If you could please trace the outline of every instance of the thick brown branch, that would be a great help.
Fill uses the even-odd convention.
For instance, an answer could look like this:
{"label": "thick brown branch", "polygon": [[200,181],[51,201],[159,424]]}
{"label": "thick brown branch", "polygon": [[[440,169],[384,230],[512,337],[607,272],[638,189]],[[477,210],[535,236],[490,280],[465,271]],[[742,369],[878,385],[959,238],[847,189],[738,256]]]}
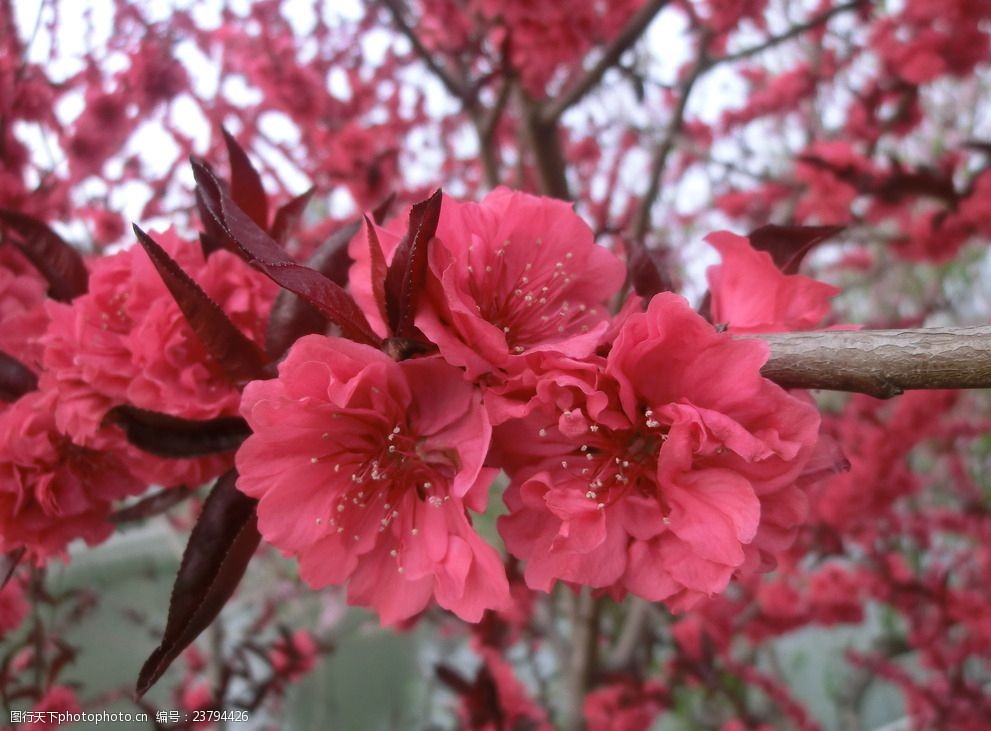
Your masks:
{"label": "thick brown branch", "polygon": [[648,0],[634,15],[620,32],[612,41],[595,64],[576,81],[567,88],[562,95],[551,101],[542,111],[542,122],[553,123],[568,109],[600,82],[605,73],[619,61],[624,52],[630,48],[642,35],[650,23],[662,8],[668,4],[669,0]]}
{"label": "thick brown branch", "polygon": [[859,392],[882,398],[894,396],[906,390],[991,388],[991,326],[978,327],[859,331],[820,331],[739,336],[759,338],[770,345],[771,355],[761,372],[766,377],[786,387]]}
{"label": "thick brown branch", "polygon": [[538,177],[541,192],[545,195],[564,200],[571,200],[566,171],[567,167],[560,141],[558,126],[555,121],[548,123],[541,118],[539,108],[522,88],[518,88],[519,111],[526,143],[533,156],[533,161]]}

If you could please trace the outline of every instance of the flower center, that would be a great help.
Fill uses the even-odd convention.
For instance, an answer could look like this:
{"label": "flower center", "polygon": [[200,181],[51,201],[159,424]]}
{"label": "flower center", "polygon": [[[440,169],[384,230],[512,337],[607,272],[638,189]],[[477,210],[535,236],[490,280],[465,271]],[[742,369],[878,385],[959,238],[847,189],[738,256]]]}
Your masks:
{"label": "flower center", "polygon": [[566,252],[560,260],[549,262],[544,251],[542,240],[538,238],[523,254],[525,260],[521,270],[515,260],[512,267],[507,262],[506,252],[511,247],[523,249],[524,245],[506,239],[483,264],[468,266],[470,289],[480,316],[503,331],[507,345],[512,353],[520,353],[537,344],[578,332],[586,332],[598,309],[582,303],[574,304],[567,298],[575,278],[569,267],[574,254]]}
{"label": "flower center", "polygon": [[[338,443],[335,453],[324,458],[312,457],[311,462],[333,461],[333,473],[349,476],[334,483],[336,495],[332,501],[329,525],[339,533],[344,533],[346,524],[356,542],[372,523],[367,520],[367,510],[381,510],[376,532],[382,533],[401,515],[400,506],[410,506],[409,497],[415,495],[414,510],[418,502],[437,508],[450,499],[441,488],[447,484],[447,465],[434,454],[427,455],[422,452],[422,441],[404,431],[401,425],[396,424],[387,432],[375,431],[353,432],[354,443]],[[321,437],[329,440],[332,435],[326,431]],[[335,414],[335,418],[347,418],[346,414]]]}

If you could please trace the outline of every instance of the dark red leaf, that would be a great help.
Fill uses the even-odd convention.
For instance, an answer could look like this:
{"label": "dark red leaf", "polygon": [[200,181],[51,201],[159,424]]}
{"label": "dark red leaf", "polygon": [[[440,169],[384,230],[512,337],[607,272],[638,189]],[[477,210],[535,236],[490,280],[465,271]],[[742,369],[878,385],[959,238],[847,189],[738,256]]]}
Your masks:
{"label": "dark red leaf", "polygon": [[387,273],[385,288],[385,298],[390,332],[395,336],[409,338],[415,335],[413,323],[419,296],[426,278],[428,245],[436,233],[442,202],[442,190],[438,189],[428,200],[412,205],[407,232],[397,248]]}
{"label": "dark red leaf", "polygon": [[227,130],[222,128],[224,138],[228,153],[231,171],[231,178],[230,192],[233,200],[262,229],[268,229],[268,200],[261,179],[244,150]]}
{"label": "dark red leaf", "polygon": [[237,473],[232,469],[218,480],[205,503],[187,544],[172,592],[166,626],[161,643],[151,654],[141,669],[136,686],[137,696],[141,696],[159,679],[175,658],[209,626],[236,589],[259,542],[255,511],[256,501],[235,489]]}
{"label": "dark red leaf", "polygon": [[280,246],[285,246],[291,232],[298,226],[304,211],[316,188],[311,188],[288,201],[277,209],[270,231],[271,236]]}
{"label": "dark red leaf", "polygon": [[371,269],[371,279],[373,295],[380,315],[385,323],[389,321],[386,300],[386,281],[388,273],[388,269],[380,243],[372,221],[365,216],[366,234],[368,240]]}
{"label": "dark red leaf", "polygon": [[769,224],[756,229],[748,234],[749,241],[754,249],[768,252],[779,269],[786,274],[793,274],[797,272],[802,261],[808,252],[817,245],[845,229],[843,226],[806,226]]}
{"label": "dark red leaf", "polygon": [[36,390],[38,383],[37,376],[33,371],[18,360],[5,353],[0,352],[0,401],[11,402],[16,400],[26,393]]}
{"label": "dark red leaf", "polygon": [[[312,333],[326,332],[328,319],[318,310],[305,300],[288,290],[283,290],[277,297],[270,314],[266,338],[266,347],[271,359],[279,359],[299,337]],[[335,283],[344,286],[347,281],[347,275],[351,262],[347,249],[350,241],[360,228],[360,221],[354,221],[333,232],[324,243],[320,245],[307,261],[306,266],[322,274]]]}
{"label": "dark red leaf", "polygon": [[196,491],[186,486],[179,486],[163,489],[111,514],[108,519],[111,523],[122,524],[145,519],[161,514],[195,494]]}
{"label": "dark red leaf", "polygon": [[21,560],[26,552],[26,547],[21,547],[0,555],[0,589],[3,589],[12,577]]}
{"label": "dark red leaf", "polygon": [[140,243],[147,253],[195,333],[211,356],[223,369],[235,384],[267,377],[266,360],[259,348],[233,324],[224,312],[174,260],[149,236],[134,224],[134,230]]}
{"label": "dark red leaf", "polygon": [[88,274],[82,256],[44,223],[28,215],[5,209],[0,209],[0,221],[12,231],[16,233],[14,243],[48,282],[50,296],[56,300],[66,302],[86,292],[88,287]]}
{"label": "dark red leaf", "polygon": [[371,328],[361,310],[350,295],[340,286],[316,270],[298,264],[264,231],[260,228],[237,206],[205,165],[193,158],[192,164],[196,181],[203,193],[204,200],[209,213],[237,245],[246,259],[269,276],[278,284],[305,299],[330,320],[340,326],[344,336],[361,343],[378,346],[380,340]]}
{"label": "dark red leaf", "polygon": [[142,450],[155,455],[168,458],[185,458],[226,452],[236,449],[251,433],[247,423],[239,417],[222,417],[206,420],[191,420],[142,409],[128,405],[121,405],[111,409],[104,419],[123,428],[129,442]]}
{"label": "dark red leaf", "polygon": [[235,248],[224,231],[218,227],[206,209],[204,200],[199,190],[195,190],[195,196],[198,210],[204,230],[198,235],[204,256],[208,256],[215,251],[222,249],[231,249]]}
{"label": "dark red leaf", "polygon": [[925,167],[907,171],[894,161],[892,171],[874,183],[870,192],[883,201],[893,204],[897,204],[908,198],[924,196],[938,199],[954,207],[958,202],[960,197],[957,191],[951,174]]}
{"label": "dark red leaf", "polygon": [[648,299],[659,293],[675,290],[671,272],[670,254],[667,249],[648,249],[642,245],[636,245],[631,247],[628,269],[630,281],[636,294]]}

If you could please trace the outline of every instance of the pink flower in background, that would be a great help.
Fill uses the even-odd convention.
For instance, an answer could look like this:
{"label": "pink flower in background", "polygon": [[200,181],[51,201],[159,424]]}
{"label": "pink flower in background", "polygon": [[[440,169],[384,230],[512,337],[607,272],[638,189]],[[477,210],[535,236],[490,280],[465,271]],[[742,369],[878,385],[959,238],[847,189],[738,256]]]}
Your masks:
{"label": "pink flower in background", "polygon": [[465,510],[484,511],[487,491],[495,471],[482,467],[492,432],[478,393],[450,366],[437,357],[395,363],[380,351],[339,338],[308,336],[298,341],[280,366],[278,379],[252,382],[245,390],[241,411],[254,432],[238,451],[239,489],[258,500],[258,526],[267,541],[299,559],[301,575],[313,588],[347,583],[349,602],[376,609],[384,624],[396,624],[422,611],[432,599],[467,621],[478,621],[485,609],[508,606],[508,585],[499,555],[473,531]]}
{"label": "pink flower in background", "polygon": [[708,235],[705,240],[720,252],[721,264],[709,267],[706,272],[711,294],[711,313],[715,323],[726,324],[732,332],[769,332],[813,329],[818,326],[830,310],[830,300],[840,292],[837,288],[805,276],[784,274],[774,263],[769,253],[752,249],[748,238],[723,231]]}
{"label": "pink flower in background", "polygon": [[23,589],[20,582],[15,577],[4,587],[0,591],[0,639],[17,628],[30,611],[30,606],[25,598]]}
{"label": "pink flower in background", "polygon": [[583,711],[588,731],[647,731],[663,710],[666,702],[666,691],[659,682],[648,680],[639,682],[631,678],[625,678],[597,688],[586,695],[583,704]]}
{"label": "pink flower in background", "polygon": [[[240,396],[237,388],[208,354],[166,288],[154,266],[140,246],[92,262],[89,291],[68,305],[49,301],[47,308],[52,320],[45,338],[43,386],[58,392],[55,414],[57,426],[79,444],[88,445],[101,429],[106,411],[123,403],[188,419],[208,419],[237,413]],[[229,252],[219,251],[204,259],[200,245],[183,241],[171,230],[155,235],[160,244],[250,338],[262,343],[266,317],[276,292],[273,283]],[[234,461],[231,454],[194,459],[166,460],[143,454],[130,468],[147,482],[166,485],[201,484],[224,471]]]}
{"label": "pink flower in background", "polygon": [[44,729],[57,729],[60,725],[48,714],[72,714],[81,713],[83,709],[74,691],[69,687],[62,685],[52,685],[45,693],[33,706],[32,711],[41,716],[34,716],[42,720],[31,724],[31,728]]}
{"label": "pink flower in background", "polygon": [[735,571],[768,568],[787,545],[806,512],[805,496],[794,483],[816,445],[819,420],[814,406],[759,376],[767,354],[766,345],[718,334],[679,297],[664,293],[653,298],[646,313],[631,316],[623,325],[609,355],[596,373],[586,366],[542,374],[542,404],[519,423],[508,423],[496,431],[497,454],[516,454],[516,461],[507,464],[512,480],[505,497],[510,512],[498,524],[510,552],[526,561],[526,581],[531,588],[549,590],[556,579],[634,594],[684,610],[703,597],[723,590]]}
{"label": "pink flower in background", "polygon": [[530,731],[551,731],[552,727],[543,708],[534,700],[526,687],[517,676],[513,666],[498,648],[477,644],[474,651],[483,659],[471,683],[446,666],[438,667],[438,677],[459,696],[459,708],[460,728],[466,731],[507,731],[513,729],[526,729]]}
{"label": "pink flower in background", "polygon": [[48,320],[43,304],[46,298],[48,285],[41,275],[12,245],[0,246],[0,326],[0,351],[15,358],[36,372],[40,369],[42,350],[37,338],[47,325]]}
{"label": "pink flower in background", "polygon": [[593,352],[610,319],[605,304],[619,289],[625,277],[625,267],[615,255],[595,243],[591,230],[566,202],[498,188],[479,203],[461,203],[444,197],[435,243],[431,247],[427,299],[421,304],[415,323],[449,362],[466,369],[469,379],[494,371],[509,371],[522,366],[521,356],[534,351],[551,350],[573,357],[583,357]]}
{"label": "pink flower in background", "polygon": [[269,657],[275,677],[282,681],[289,681],[296,680],[312,670],[316,664],[319,655],[319,649],[312,634],[305,630],[297,630],[287,637],[283,637],[273,646]]}
{"label": "pink flower in background", "polygon": [[92,545],[105,540],[112,531],[112,525],[106,520],[114,501],[138,491],[144,486],[129,473],[119,454],[108,450],[114,445],[104,435],[98,435],[88,448],[74,444],[57,430],[53,414],[54,393],[35,391],[24,396],[0,413],[0,554],[25,546],[31,557],[40,562],[49,557],[65,555],[66,546],[77,537]]}

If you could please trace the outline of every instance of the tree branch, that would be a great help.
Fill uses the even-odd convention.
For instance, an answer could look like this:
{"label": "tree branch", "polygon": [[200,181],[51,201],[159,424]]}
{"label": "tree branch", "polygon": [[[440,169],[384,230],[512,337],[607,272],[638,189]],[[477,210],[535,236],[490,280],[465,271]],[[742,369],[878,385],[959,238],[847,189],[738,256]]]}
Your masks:
{"label": "tree branch", "polygon": [[852,1],[835,6],[803,23],[798,24],[779,34],[771,37],[760,43],[712,60],[712,65],[738,61],[760,53],[817,27],[828,21],[833,17],[848,11],[856,9],[866,4],[867,0],[850,0]]}
{"label": "tree branch", "polygon": [[403,17],[403,12],[398,0],[381,0],[389,12],[397,29],[408,39],[417,55],[440,80],[450,93],[468,106],[472,106],[474,101],[468,91],[468,85],[454,76],[450,71],[440,64],[431,51],[424,46],[423,42]]}
{"label": "tree branch", "polygon": [[648,176],[648,186],[637,208],[630,236],[635,242],[642,243],[650,224],[650,215],[652,207],[660,192],[661,182],[668,160],[683,126],[689,97],[696,82],[711,66],[707,56],[708,38],[702,38],[697,60],[689,75],[682,82],[676,107],[673,111],[664,136],[655,148],[651,160]]}
{"label": "tree branch", "polygon": [[471,115],[476,131],[486,185],[490,189],[495,188],[500,182],[500,171],[501,163],[496,132],[501,117],[505,108],[511,92],[511,84],[507,78],[500,86],[495,103],[490,109],[484,112],[477,108],[472,110]]}
{"label": "tree branch", "polygon": [[663,7],[668,4],[669,0],[648,0],[633,16],[626,25],[613,40],[593,67],[583,74],[575,83],[568,86],[562,95],[556,98],[542,110],[542,122],[551,123],[559,119],[561,115],[600,82],[605,73],[619,61],[624,52],[630,48],[642,35],[650,23]]}
{"label": "tree branch", "polygon": [[530,150],[538,177],[541,192],[545,195],[563,200],[572,200],[566,174],[567,167],[560,140],[557,121],[546,122],[541,118],[539,106],[533,101],[522,87],[517,87],[517,93],[521,125],[526,143]]}
{"label": "tree branch", "polygon": [[906,390],[991,388],[991,326],[975,327],[861,331],[830,331],[798,332],[737,336],[762,340],[770,344],[771,356],[761,371],[762,375],[785,387],[859,392],[880,398],[889,398]]}

